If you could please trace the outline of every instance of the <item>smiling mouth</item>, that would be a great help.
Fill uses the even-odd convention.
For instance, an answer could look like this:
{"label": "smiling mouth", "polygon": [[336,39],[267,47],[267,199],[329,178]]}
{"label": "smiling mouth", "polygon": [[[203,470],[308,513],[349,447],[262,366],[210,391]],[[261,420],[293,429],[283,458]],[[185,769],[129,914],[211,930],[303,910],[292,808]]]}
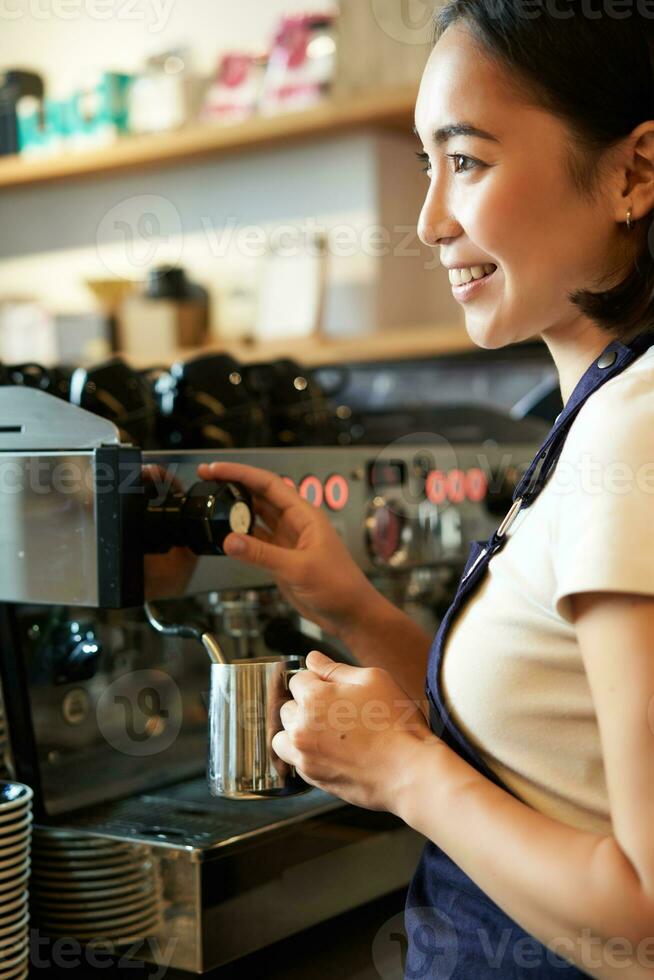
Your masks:
{"label": "smiling mouth", "polygon": [[449,279],[452,286],[458,288],[490,277],[497,270],[497,266],[491,262],[486,264],[472,267],[465,269],[453,269],[449,270]]}

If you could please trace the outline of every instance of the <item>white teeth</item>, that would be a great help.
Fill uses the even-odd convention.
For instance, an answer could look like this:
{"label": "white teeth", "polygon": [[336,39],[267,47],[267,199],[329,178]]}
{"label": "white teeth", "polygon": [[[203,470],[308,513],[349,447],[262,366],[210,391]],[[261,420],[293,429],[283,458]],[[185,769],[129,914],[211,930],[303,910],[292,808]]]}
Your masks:
{"label": "white teeth", "polygon": [[481,279],[495,271],[496,267],[492,264],[488,264],[483,266],[476,266],[464,269],[454,269],[449,271],[449,275],[450,283],[454,286],[458,286],[469,283],[473,280]]}

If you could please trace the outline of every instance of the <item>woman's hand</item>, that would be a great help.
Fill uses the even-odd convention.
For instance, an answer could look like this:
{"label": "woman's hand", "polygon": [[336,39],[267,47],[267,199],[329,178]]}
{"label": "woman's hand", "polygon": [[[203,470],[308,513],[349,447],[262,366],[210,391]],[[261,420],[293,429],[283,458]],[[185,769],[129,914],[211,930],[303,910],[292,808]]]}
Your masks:
{"label": "woman's hand", "polygon": [[292,677],[289,687],[294,699],[283,703],[280,714],[284,730],[273,737],[272,746],[277,754],[296,769],[307,782],[359,806],[374,810],[399,811],[403,789],[412,777],[411,761],[416,757],[416,748],[430,741],[436,746],[441,742],[430,730],[423,715],[414,703],[385,670],[378,668],[360,668],[336,662],[315,650],[307,656],[307,669]]}
{"label": "woman's hand", "polygon": [[244,485],[252,494],[255,511],[260,522],[249,537],[231,533],[224,541],[226,555],[270,571],[281,593],[301,615],[311,620],[333,635],[339,637],[376,606],[384,601],[354,561],[326,515],[303,499],[295,489],[284,482],[280,476],[265,470],[238,463],[213,463],[199,465],[198,475],[205,480],[235,481]]}

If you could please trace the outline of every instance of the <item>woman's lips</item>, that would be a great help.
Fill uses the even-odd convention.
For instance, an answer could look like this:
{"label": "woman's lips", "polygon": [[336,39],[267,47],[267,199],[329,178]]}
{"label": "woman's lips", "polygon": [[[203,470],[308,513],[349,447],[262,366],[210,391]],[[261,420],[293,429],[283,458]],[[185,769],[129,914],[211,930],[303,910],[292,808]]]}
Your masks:
{"label": "woman's lips", "polygon": [[465,302],[473,296],[477,295],[481,289],[494,278],[498,270],[497,267],[494,271],[480,279],[473,280],[469,283],[458,286],[452,286],[452,292],[455,299],[461,302]]}

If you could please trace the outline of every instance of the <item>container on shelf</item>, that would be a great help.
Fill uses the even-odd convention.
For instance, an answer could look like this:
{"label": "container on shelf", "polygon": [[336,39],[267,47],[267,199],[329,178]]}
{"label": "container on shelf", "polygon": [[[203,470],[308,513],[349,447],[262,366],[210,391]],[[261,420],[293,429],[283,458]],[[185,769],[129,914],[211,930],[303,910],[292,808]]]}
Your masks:
{"label": "container on shelf", "polygon": [[202,122],[239,122],[250,118],[256,114],[268,59],[266,53],[240,52],[228,52],[220,59],[215,78],[207,90],[200,116]]}
{"label": "container on shelf", "polygon": [[120,310],[118,326],[118,345],[121,351],[138,357],[160,355],[177,350],[199,347],[206,342],[208,336],[209,316],[208,292],[203,287],[189,281],[183,268],[173,266],[162,266],[150,270],[145,291],[127,296]]}
{"label": "container on shelf", "polygon": [[98,76],[76,90],[71,97],[69,103],[68,128],[68,145],[73,148],[101,145],[112,142],[117,138],[129,132],[129,90],[133,80],[131,75],[113,72],[101,72]]}
{"label": "container on shelf", "polygon": [[36,73],[17,69],[0,72],[0,156],[19,153],[18,107],[19,101],[27,96],[37,100],[37,105],[43,98],[44,86],[42,77]]}
{"label": "container on shelf", "polygon": [[263,115],[306,109],[321,101],[329,94],[334,77],[336,61],[336,13],[322,13],[284,17],[273,42],[260,101],[260,110]]}
{"label": "container on shelf", "polygon": [[207,83],[205,79],[195,74],[190,66],[190,54],[182,49],[166,51],[147,60],[144,72],[137,75],[129,90],[129,124],[131,132],[140,133],[160,132],[179,128],[197,119],[200,112]]}

